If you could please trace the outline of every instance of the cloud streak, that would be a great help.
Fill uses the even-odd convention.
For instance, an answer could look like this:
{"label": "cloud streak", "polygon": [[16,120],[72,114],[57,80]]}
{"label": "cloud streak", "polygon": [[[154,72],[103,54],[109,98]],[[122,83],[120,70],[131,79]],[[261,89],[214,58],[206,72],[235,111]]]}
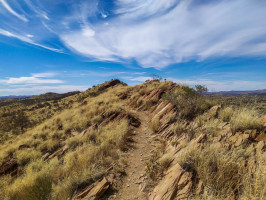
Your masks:
{"label": "cloud streak", "polygon": [[[137,0],[133,1],[121,0],[117,2],[119,15],[105,24],[98,24],[91,28],[85,27],[72,32],[63,34],[61,38],[65,45],[80,54],[96,59],[114,61],[135,60],[144,67],[152,67],[161,68],[171,64],[185,62],[191,60],[203,60],[208,58],[225,56],[229,57],[248,56],[265,56],[266,48],[266,21],[265,2],[257,0],[253,1],[243,0],[230,1],[226,0],[213,3],[198,5],[193,5],[194,1],[181,1],[174,5],[174,1],[170,1],[164,6],[156,0],[144,2]],[[83,33],[88,31],[95,33],[89,36]]]}
{"label": "cloud streak", "polygon": [[0,2],[5,8],[5,9],[13,15],[15,16],[21,20],[25,22],[29,21],[28,20],[25,16],[19,14],[13,10],[5,0],[0,0]]}
{"label": "cloud streak", "polygon": [[20,77],[16,78],[12,77],[5,79],[0,79],[0,84],[1,82],[8,85],[14,85],[23,84],[23,85],[27,84],[31,85],[42,84],[59,84],[64,83],[64,81],[56,79],[45,79],[48,77],[52,77],[56,75],[53,73],[41,73],[37,74],[34,74],[30,77]]}
{"label": "cloud streak", "polygon": [[[185,62],[193,60],[199,61],[215,57],[251,57],[255,56],[266,57],[266,6],[266,2],[262,0],[226,0],[214,1],[208,0],[204,1],[192,0],[169,0],[165,1],[157,0],[115,0],[109,1],[116,5],[110,10],[101,6],[102,1],[98,0],[85,1],[77,0],[73,4],[60,1],[53,3],[36,2],[28,0],[21,0],[23,5],[28,7],[27,13],[27,18],[15,11],[17,3],[9,4],[4,0],[0,0],[3,7],[16,18],[22,19],[22,24],[10,24],[0,20],[6,26],[0,27],[0,35],[16,38],[25,42],[57,52],[70,51],[93,60],[117,62],[137,62],[143,67],[163,68],[172,64]],[[65,7],[65,11],[58,10],[60,6]],[[3,17],[7,18],[4,13],[0,13]],[[26,37],[31,35],[35,37]],[[56,42],[51,43],[54,39]]]}

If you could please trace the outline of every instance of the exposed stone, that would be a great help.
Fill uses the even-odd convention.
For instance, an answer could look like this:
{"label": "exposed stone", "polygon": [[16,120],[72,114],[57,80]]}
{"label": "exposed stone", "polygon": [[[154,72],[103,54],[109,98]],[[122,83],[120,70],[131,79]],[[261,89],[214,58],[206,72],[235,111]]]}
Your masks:
{"label": "exposed stone", "polygon": [[184,187],[190,182],[192,177],[192,173],[188,172],[185,172],[181,177],[178,183],[178,190],[182,189]]}
{"label": "exposed stone", "polygon": [[203,133],[196,139],[196,143],[201,143],[205,141],[207,137],[208,136],[204,133]]}
{"label": "exposed stone", "polygon": [[262,120],[262,125],[265,126],[266,126],[266,116],[265,114]]}
{"label": "exposed stone", "polygon": [[243,133],[248,134],[249,134],[250,137],[254,139],[256,138],[257,134],[257,130],[247,130]]}
{"label": "exposed stone", "polygon": [[161,93],[162,95],[163,90],[161,89],[156,89],[152,91],[149,95],[144,98],[149,99],[150,99],[155,96],[160,97]]}
{"label": "exposed stone", "polygon": [[220,111],[221,105],[215,105],[217,106],[213,106],[207,113],[207,119],[208,119],[212,118],[217,117],[218,113],[219,109]]}
{"label": "exposed stone", "polygon": [[[103,181],[98,182],[91,186],[90,186],[85,190],[87,194],[86,195],[84,198],[81,199],[86,200],[96,200],[100,199],[100,198],[105,192],[109,187],[110,185],[110,183],[105,177],[101,180]],[[83,191],[82,195],[83,194],[82,196],[86,194]]]}
{"label": "exposed stone", "polygon": [[6,174],[11,172],[15,170],[16,170],[17,166],[18,168],[17,160],[13,158],[12,159],[5,163],[0,166],[0,175]]}
{"label": "exposed stone", "polygon": [[117,116],[117,113],[113,113],[113,114],[109,116],[109,117],[104,120],[103,121],[99,126],[103,126],[107,124]]}
{"label": "exposed stone", "polygon": [[176,194],[178,188],[177,188],[179,180],[183,173],[183,169],[178,163],[168,169],[167,174],[159,183],[154,189],[150,197],[149,196],[149,200],[169,200],[174,198]]}
{"label": "exposed stone", "polygon": [[265,142],[263,141],[259,141],[256,146],[257,151],[261,152],[264,148],[265,150],[266,145],[265,147]]}
{"label": "exposed stone", "polygon": [[153,120],[155,118],[159,118],[169,112],[174,108],[173,104],[169,103],[164,107],[155,115],[154,114]]}
{"label": "exposed stone", "polygon": [[18,149],[20,150],[24,148],[30,148],[30,146],[26,144],[22,144],[24,145],[20,145]]}
{"label": "exposed stone", "polygon": [[188,182],[188,184],[180,190],[178,191],[176,196],[175,199],[176,200],[188,199],[189,196],[192,188],[192,182],[190,182],[192,181]]}
{"label": "exposed stone", "polygon": [[258,141],[266,141],[266,134],[264,133],[262,133],[258,135],[255,140]]}
{"label": "exposed stone", "polygon": [[43,160],[46,160],[51,154],[48,152],[46,153],[42,156]]}
{"label": "exposed stone", "polygon": [[203,191],[204,185],[203,187],[203,182],[200,180],[197,185],[196,187],[195,194],[198,195],[202,193]]}

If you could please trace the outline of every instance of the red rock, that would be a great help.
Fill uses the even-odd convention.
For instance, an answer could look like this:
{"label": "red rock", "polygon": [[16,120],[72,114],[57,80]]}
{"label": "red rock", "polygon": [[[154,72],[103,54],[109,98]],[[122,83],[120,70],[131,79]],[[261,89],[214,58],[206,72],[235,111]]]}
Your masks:
{"label": "red rock", "polygon": [[100,199],[100,198],[105,192],[109,187],[110,186],[110,182],[104,177],[101,182],[96,183],[94,187],[91,188],[87,194],[83,199],[84,200],[96,200]]}
{"label": "red rock", "polygon": [[208,120],[209,119],[215,117],[217,117],[218,113],[219,109],[220,111],[221,105],[215,105],[217,106],[213,106],[207,113]]}
{"label": "red rock", "polygon": [[265,114],[262,120],[262,125],[265,126],[266,126],[266,116]]}
{"label": "red rock", "polygon": [[197,185],[195,193],[197,195],[201,194],[203,191],[204,185],[203,187],[203,182],[200,180]]}
{"label": "red rock", "polygon": [[12,159],[5,163],[0,166],[0,175],[6,174],[11,172],[15,170],[16,170],[17,166],[18,168],[17,160],[13,158]]}
{"label": "red rock", "polygon": [[175,200],[183,200],[188,199],[189,196],[192,188],[192,182],[190,181],[187,185],[177,192],[177,194],[175,198]]}
{"label": "red rock", "polygon": [[196,143],[201,143],[205,141],[207,137],[207,135],[203,133],[196,139]]}
{"label": "red rock", "polygon": [[264,133],[262,133],[258,135],[255,140],[258,141],[266,141],[266,134]]}
{"label": "red rock", "polygon": [[117,113],[115,113],[113,114],[103,121],[99,126],[103,126],[107,124],[117,116]]}
{"label": "red rock", "polygon": [[149,200],[169,200],[174,198],[176,194],[177,190],[178,182],[183,173],[183,170],[181,166],[177,163],[169,169],[168,168],[167,174],[159,183],[154,189],[149,198]]}

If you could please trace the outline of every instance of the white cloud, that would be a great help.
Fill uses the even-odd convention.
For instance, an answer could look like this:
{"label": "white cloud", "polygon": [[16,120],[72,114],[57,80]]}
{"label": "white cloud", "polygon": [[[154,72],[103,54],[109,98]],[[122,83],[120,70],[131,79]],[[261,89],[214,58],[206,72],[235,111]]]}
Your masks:
{"label": "white cloud", "polygon": [[145,82],[146,80],[150,80],[153,78],[146,76],[141,76],[137,77],[122,77],[122,78],[127,80],[141,82]]}
{"label": "white cloud", "polygon": [[35,77],[43,77],[41,78],[48,77],[53,77],[57,75],[58,75],[58,73],[52,72],[47,72],[43,73],[32,73],[32,76]]}
{"label": "white cloud", "polygon": [[79,85],[62,85],[58,86],[39,86],[27,87],[9,88],[1,89],[0,87],[0,94],[3,93],[6,95],[35,95],[50,92],[60,93],[64,93],[74,91],[84,91],[89,88],[89,86]]}
{"label": "white cloud", "polygon": [[166,3],[158,0],[140,1],[142,0],[116,0],[118,17],[108,21],[108,25],[102,24],[94,25],[93,30],[93,34],[83,34],[86,29],[82,27],[78,30],[62,34],[61,38],[64,43],[73,50],[78,53],[89,57],[101,60],[120,61],[135,59],[144,67],[152,67],[161,68],[173,63],[177,63],[195,59],[200,60],[216,56],[226,56],[230,57],[245,56],[265,56],[266,46],[265,35],[266,37],[266,19],[266,2],[256,0],[252,1],[248,0],[239,0],[231,1],[227,0],[196,6],[192,0],[175,2],[170,0]]}
{"label": "white cloud", "polygon": [[24,16],[19,14],[13,10],[5,0],[0,0],[0,4],[1,2],[2,4],[5,8],[5,9],[18,18],[25,22],[28,22],[28,19]]}
{"label": "white cloud", "polygon": [[177,83],[184,84],[191,86],[197,85],[198,84],[208,86],[206,87],[210,90],[208,91],[221,91],[246,90],[250,90],[265,89],[266,81],[254,81],[234,80],[228,80],[220,81],[209,79],[181,79],[169,78],[167,79]]}
{"label": "white cloud", "polygon": [[[136,60],[142,67],[149,67],[162,68],[171,64],[184,62],[192,60],[200,61],[205,59],[214,57],[265,56],[266,48],[266,1],[260,0],[221,0],[217,1],[179,0],[115,0],[113,10],[107,10],[99,6],[102,4],[97,0],[84,1],[78,0],[72,3],[64,4],[66,12],[57,12],[59,5],[64,1],[48,4],[43,1],[36,2],[28,0],[23,0],[29,9],[25,11],[19,3],[9,2],[5,0],[0,0],[4,9],[10,12],[0,13],[0,17],[3,16],[3,22],[0,18],[0,34],[18,39],[23,41],[52,51],[63,52],[59,47],[69,49],[76,53],[94,60],[118,62],[131,62]],[[9,14],[13,14],[14,18],[26,19],[28,23],[14,24]],[[27,19],[23,15],[14,11],[17,10],[26,15]],[[60,40],[51,44],[51,41]]]}
{"label": "white cloud", "polygon": [[48,50],[60,53],[62,53],[64,52],[60,49],[58,49],[50,47],[40,44],[39,44],[35,42],[31,39],[30,40],[29,34],[25,35],[26,36],[22,35],[16,34],[10,32],[6,30],[4,30],[0,28],[0,35],[3,35],[8,37],[12,37],[20,40],[24,42],[26,42],[30,44],[38,46]]}
{"label": "white cloud", "polygon": [[30,77],[21,77],[15,78],[11,77],[6,79],[0,79],[0,84],[1,82],[9,85],[20,84],[56,84],[63,83],[64,81],[56,79],[46,79],[43,77],[49,77],[54,74],[45,73],[41,74],[36,74]]}
{"label": "white cloud", "polygon": [[[172,81],[178,84],[182,84],[187,85],[193,87],[196,85],[203,85],[208,87],[209,91],[230,91],[235,90],[233,91],[242,90],[252,90],[265,89],[266,81],[255,81],[235,80],[220,80],[222,81],[215,80],[208,78],[185,79],[179,79],[173,78],[169,77],[171,78],[167,78],[167,80]],[[151,80],[152,78],[153,77],[143,76],[138,76],[134,77],[130,76],[123,76],[125,77],[120,77],[128,81],[139,82],[144,82],[147,80]]]}

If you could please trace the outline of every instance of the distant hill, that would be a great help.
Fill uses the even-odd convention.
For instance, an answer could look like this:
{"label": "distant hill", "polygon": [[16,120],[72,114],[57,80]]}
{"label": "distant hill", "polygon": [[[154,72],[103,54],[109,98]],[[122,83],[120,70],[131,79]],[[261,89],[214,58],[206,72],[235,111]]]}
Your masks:
{"label": "distant hill", "polygon": [[244,91],[228,91],[212,92],[207,93],[209,94],[224,95],[266,95],[266,89],[263,89],[261,90]]}
{"label": "distant hill", "polygon": [[25,95],[17,96],[11,95],[9,96],[0,96],[0,99],[21,99],[31,97],[34,95]]}
{"label": "distant hill", "polygon": [[64,94],[53,93],[51,92],[39,95],[33,96],[34,95],[28,96],[30,95],[18,96],[4,96],[0,97],[0,107],[3,106],[5,106],[14,103],[20,103],[24,104],[29,105],[46,101],[57,100],[80,93],[79,91],[72,91],[74,92],[62,93]]}

